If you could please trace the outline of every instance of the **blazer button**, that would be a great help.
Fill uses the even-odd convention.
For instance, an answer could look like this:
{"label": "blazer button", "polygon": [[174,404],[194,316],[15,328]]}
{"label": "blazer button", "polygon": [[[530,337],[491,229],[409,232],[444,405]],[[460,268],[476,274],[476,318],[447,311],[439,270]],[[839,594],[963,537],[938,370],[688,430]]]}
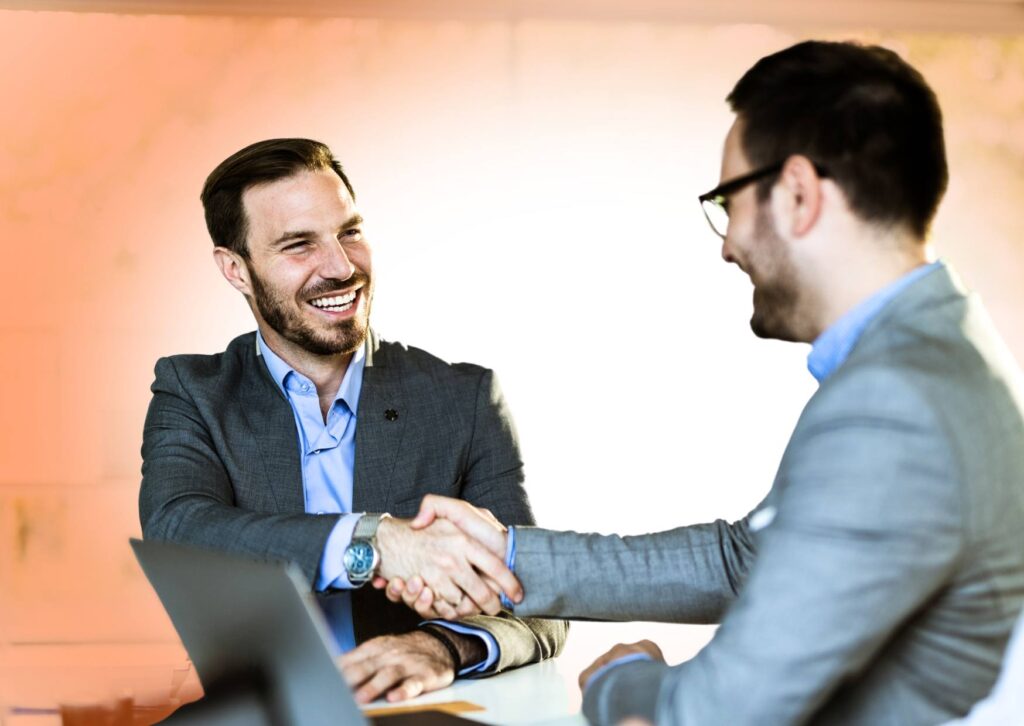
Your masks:
{"label": "blazer button", "polygon": [[393,421],[397,420],[398,416],[397,410],[393,409],[387,409],[384,413],[384,417],[389,421]]}

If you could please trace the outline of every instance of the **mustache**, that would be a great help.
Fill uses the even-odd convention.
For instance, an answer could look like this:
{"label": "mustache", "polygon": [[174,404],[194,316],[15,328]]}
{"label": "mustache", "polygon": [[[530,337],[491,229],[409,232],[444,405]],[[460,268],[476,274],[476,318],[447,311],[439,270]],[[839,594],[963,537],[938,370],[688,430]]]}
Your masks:
{"label": "mustache", "polygon": [[370,282],[369,276],[362,272],[356,271],[353,275],[345,280],[341,280],[336,278],[326,278],[304,289],[302,293],[302,299],[309,300],[336,292],[343,292],[359,286],[368,286]]}

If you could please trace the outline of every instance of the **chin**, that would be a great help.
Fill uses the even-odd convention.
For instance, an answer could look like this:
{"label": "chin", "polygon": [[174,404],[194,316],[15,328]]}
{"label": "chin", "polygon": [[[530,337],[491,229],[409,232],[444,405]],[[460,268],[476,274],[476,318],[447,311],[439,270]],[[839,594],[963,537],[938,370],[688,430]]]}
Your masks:
{"label": "chin", "polygon": [[777,340],[788,342],[801,342],[785,319],[777,314],[762,314],[755,310],[750,320],[750,327],[753,333],[759,338]]}

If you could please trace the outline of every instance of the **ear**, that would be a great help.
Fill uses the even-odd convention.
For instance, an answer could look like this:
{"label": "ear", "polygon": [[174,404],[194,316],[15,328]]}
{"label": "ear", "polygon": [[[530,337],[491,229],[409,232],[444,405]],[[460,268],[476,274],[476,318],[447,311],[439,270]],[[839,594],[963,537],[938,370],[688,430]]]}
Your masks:
{"label": "ear", "polygon": [[817,172],[814,165],[806,156],[794,155],[787,159],[783,166],[777,187],[782,193],[773,203],[779,206],[775,211],[779,227],[795,238],[802,237],[812,229],[821,214],[824,202],[824,197],[821,185],[822,181]]}
{"label": "ear", "polygon": [[216,246],[213,252],[214,259],[225,279],[236,289],[247,297],[253,296],[248,267],[241,256],[225,247]]}

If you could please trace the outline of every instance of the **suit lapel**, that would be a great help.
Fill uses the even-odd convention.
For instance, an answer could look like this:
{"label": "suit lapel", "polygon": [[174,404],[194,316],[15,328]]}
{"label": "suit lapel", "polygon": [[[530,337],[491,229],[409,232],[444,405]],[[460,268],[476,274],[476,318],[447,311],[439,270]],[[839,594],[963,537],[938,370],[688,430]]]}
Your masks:
{"label": "suit lapel", "polygon": [[354,473],[353,511],[383,512],[389,509],[394,470],[409,417],[406,397],[399,364],[380,343],[375,333],[371,330],[357,416],[355,466]]}
{"label": "suit lapel", "polygon": [[268,480],[266,484],[271,492],[279,513],[300,513],[305,511],[305,501],[301,465],[299,458],[298,433],[292,408],[272,378],[258,350],[254,334],[251,343],[244,355],[245,365],[241,399],[243,411],[253,438],[258,444],[258,451]]}

